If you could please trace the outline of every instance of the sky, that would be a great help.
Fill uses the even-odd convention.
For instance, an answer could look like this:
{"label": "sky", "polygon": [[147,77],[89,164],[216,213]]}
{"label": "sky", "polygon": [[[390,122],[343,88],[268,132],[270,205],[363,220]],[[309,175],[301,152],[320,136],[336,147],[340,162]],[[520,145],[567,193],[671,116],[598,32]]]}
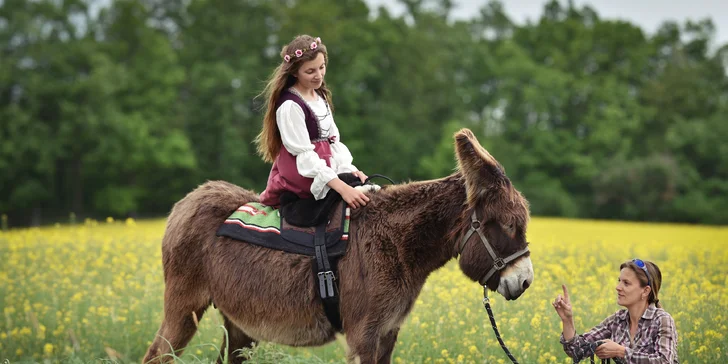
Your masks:
{"label": "sky", "polygon": [[[728,0],[573,0],[578,7],[588,4],[594,9],[601,18],[617,18],[629,21],[638,25],[649,34],[653,33],[663,21],[672,20],[682,23],[686,20],[699,20],[707,17],[711,18],[716,28],[716,37],[715,42],[720,45],[728,43]],[[525,23],[527,19],[537,20],[542,13],[546,0],[501,0],[508,15],[512,20],[519,24]],[[477,13],[482,6],[488,2],[487,0],[452,0],[456,4],[451,16],[456,19],[463,19]],[[393,0],[365,0],[373,10],[386,3],[394,14],[399,14],[403,8]],[[561,4],[566,4],[567,0],[560,0]]]}

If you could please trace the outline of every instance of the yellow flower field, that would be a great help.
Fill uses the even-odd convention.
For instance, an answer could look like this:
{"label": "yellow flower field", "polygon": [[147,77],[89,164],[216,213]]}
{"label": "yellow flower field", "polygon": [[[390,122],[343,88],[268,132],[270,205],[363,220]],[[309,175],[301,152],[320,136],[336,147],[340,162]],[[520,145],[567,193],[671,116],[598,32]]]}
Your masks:
{"label": "yellow flower field", "polygon": [[[0,234],[0,361],[81,362],[104,359],[120,362],[139,362],[161,321],[163,284],[160,243],[165,221],[109,221],[88,221],[82,225],[13,230]],[[508,302],[494,292],[490,294],[495,316],[506,344],[521,363],[571,363],[559,344],[560,322],[550,303],[565,283],[570,288],[578,332],[583,332],[617,310],[615,288],[620,263],[635,256],[656,262],[664,273],[660,301],[677,322],[681,363],[728,363],[728,259],[728,228],[699,226],[533,218],[528,233],[535,273],[533,286],[519,300]],[[394,363],[507,363],[508,359],[499,347],[482,304],[482,288],[466,279],[453,261],[430,277],[400,335],[394,355]],[[344,362],[344,339],[321,348],[299,349],[263,344],[250,354],[257,363]],[[210,309],[200,323],[200,330],[181,359],[185,362],[214,361],[223,337],[220,317]]]}

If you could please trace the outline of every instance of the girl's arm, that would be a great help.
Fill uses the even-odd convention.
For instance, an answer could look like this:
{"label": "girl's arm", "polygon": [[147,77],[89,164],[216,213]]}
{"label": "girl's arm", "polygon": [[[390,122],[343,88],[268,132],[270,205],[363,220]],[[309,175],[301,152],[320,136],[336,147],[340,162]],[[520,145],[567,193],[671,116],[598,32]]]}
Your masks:
{"label": "girl's arm", "polygon": [[335,142],[331,146],[332,154],[337,166],[337,173],[350,173],[358,171],[358,168],[353,163],[353,157],[347,146],[341,142],[341,136],[338,128],[335,122],[332,122],[331,136],[335,137]]}

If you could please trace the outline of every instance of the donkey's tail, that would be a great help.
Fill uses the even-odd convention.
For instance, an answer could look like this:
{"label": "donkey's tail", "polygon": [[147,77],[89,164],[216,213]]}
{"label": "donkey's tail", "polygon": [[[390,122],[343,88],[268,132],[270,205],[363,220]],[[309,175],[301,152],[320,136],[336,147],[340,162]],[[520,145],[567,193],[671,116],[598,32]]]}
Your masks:
{"label": "donkey's tail", "polygon": [[[189,193],[184,199],[180,201],[177,205],[189,200],[191,207],[196,210],[197,218],[211,218],[221,222],[238,208],[246,203],[253,201],[258,201],[258,195],[251,191],[231,183],[224,181],[208,181]],[[175,206],[172,213],[179,207]]]}
{"label": "donkey's tail", "polygon": [[163,245],[176,245],[186,240],[195,240],[199,241],[214,233],[221,223],[240,206],[252,201],[258,201],[258,195],[251,191],[225,181],[209,181],[196,188],[175,204],[168,217]]}

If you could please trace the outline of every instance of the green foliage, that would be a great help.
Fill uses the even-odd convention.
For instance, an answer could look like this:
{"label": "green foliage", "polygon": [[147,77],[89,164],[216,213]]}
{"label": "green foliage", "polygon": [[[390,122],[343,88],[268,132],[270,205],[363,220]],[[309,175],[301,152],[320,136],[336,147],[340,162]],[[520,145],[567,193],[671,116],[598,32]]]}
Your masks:
{"label": "green foliage", "polygon": [[571,2],[548,1],[538,22],[517,26],[505,15],[501,2],[491,0],[469,21],[450,21],[451,1],[402,1],[407,13],[395,17],[385,9],[369,9],[365,0],[268,1],[242,0],[206,1],[112,0],[97,14],[95,1],[0,1],[0,42],[4,43],[0,66],[0,213],[7,213],[12,225],[65,220],[69,213],[93,217],[164,214],[189,190],[209,179],[223,179],[260,192],[264,188],[270,166],[261,161],[252,142],[261,127],[262,112],[259,94],[269,73],[278,64],[280,47],[299,33],[321,36],[331,53],[327,80],[334,94],[335,118],[356,165],[369,174],[380,173],[399,181],[441,177],[455,170],[451,133],[465,126],[472,129],[530,201],[534,215],[673,221],[728,224],[728,123],[724,121],[728,106],[728,45],[714,47],[715,25],[708,18],[681,23],[665,22],[655,34],[647,34],[633,23],[602,18],[590,6],[578,7]]}

